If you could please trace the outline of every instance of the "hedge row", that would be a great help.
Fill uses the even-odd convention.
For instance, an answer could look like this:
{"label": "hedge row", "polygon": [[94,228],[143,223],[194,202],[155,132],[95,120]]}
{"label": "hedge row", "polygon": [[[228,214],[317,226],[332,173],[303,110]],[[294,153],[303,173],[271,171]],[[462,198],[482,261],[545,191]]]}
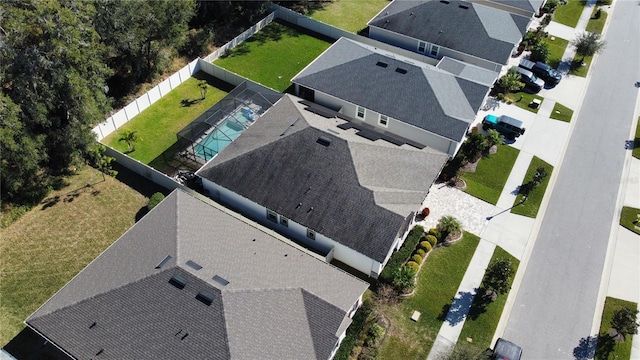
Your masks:
{"label": "hedge row", "polygon": [[417,246],[424,233],[424,228],[418,224],[409,233],[402,247],[398,251],[393,254],[385,267],[379,277],[379,281],[389,284],[393,284],[394,275],[396,272],[411,255]]}
{"label": "hedge row", "polygon": [[347,329],[346,335],[334,357],[334,360],[348,360],[360,333],[364,327],[369,314],[371,314],[373,306],[369,300],[365,300],[354,316],[351,325]]}

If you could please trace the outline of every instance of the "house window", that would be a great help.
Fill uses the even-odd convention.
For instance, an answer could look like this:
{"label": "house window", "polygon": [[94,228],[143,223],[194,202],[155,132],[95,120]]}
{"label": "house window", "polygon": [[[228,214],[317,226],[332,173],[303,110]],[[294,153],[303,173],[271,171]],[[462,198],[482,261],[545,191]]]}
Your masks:
{"label": "house window", "polygon": [[280,224],[286,227],[288,227],[288,219],[285,217],[281,216],[280,219]]}
{"label": "house window", "polygon": [[315,240],[316,233],[314,233],[316,232],[310,229],[307,229],[307,237],[313,240]]}
{"label": "house window", "polygon": [[267,210],[267,219],[276,223],[278,223],[278,217],[277,213],[268,209]]}
{"label": "house window", "polygon": [[388,116],[380,114],[379,120],[379,124],[385,127],[389,126],[388,125],[389,120]]}
{"label": "house window", "polygon": [[365,117],[365,108],[358,106],[356,116],[359,118],[364,119]]}
{"label": "house window", "polygon": [[435,45],[431,45],[430,55],[437,58],[439,50],[439,46]]}
{"label": "house window", "polygon": [[426,51],[427,44],[425,42],[421,41],[419,41],[418,46],[418,52],[421,53],[425,53]]}

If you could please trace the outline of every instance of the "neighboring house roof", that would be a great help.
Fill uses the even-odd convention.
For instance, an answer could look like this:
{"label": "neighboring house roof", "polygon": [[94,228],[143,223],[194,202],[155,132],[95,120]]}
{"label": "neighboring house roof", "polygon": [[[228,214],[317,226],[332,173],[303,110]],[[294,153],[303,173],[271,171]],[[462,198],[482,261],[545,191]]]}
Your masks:
{"label": "neighboring house roof", "polygon": [[241,218],[177,190],[171,194],[27,319],[26,323],[75,358],[136,359],[282,359],[307,358],[328,359],[340,335],[350,323],[347,312],[367,288],[366,283],[269,235]]}
{"label": "neighboring house roof", "polygon": [[530,18],[512,13],[492,7],[488,4],[455,0],[446,1],[430,0],[396,0],[391,3],[367,24],[380,28],[477,57],[501,64],[506,64],[516,44],[520,42],[526,31]]}
{"label": "neighboring house roof", "polygon": [[418,63],[342,37],[291,80],[295,83],[325,93],[349,102],[383,114],[416,127],[455,141],[461,142],[489,90],[489,84],[459,77],[430,65]]}
{"label": "neighboring house roof", "polygon": [[397,146],[382,140],[372,141],[355,134],[355,129],[344,130],[336,126],[347,122],[338,118],[329,119],[307,111],[299,98],[287,94],[223,151],[200,170],[198,175],[311,229],[380,262],[384,261],[408,215],[418,208],[449,155],[429,148],[419,150],[408,145]]}
{"label": "neighboring house roof", "polygon": [[542,6],[545,0],[487,0],[490,2],[501,4],[510,7],[523,10],[531,14],[532,15],[538,12],[538,11]]}

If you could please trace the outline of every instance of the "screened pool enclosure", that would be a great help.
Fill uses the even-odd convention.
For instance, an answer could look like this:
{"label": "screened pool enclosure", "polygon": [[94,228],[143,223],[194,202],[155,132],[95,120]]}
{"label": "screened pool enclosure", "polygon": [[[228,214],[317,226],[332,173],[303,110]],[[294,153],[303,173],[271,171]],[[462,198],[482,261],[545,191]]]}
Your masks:
{"label": "screened pool enclosure", "polygon": [[221,100],[181,130],[177,135],[180,148],[179,156],[202,164],[214,157],[236,138],[278,100],[283,94],[246,80],[235,88]]}

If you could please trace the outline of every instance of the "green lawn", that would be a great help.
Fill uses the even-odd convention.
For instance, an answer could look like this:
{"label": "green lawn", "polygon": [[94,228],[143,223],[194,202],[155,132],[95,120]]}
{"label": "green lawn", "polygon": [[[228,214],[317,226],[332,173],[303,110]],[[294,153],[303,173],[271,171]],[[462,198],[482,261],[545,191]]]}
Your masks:
{"label": "green lawn", "polygon": [[584,0],[568,0],[565,5],[559,5],[555,10],[553,16],[553,20],[559,23],[572,27],[576,26],[581,15],[584,7]]}
{"label": "green lawn", "polygon": [[549,50],[549,55],[548,64],[552,67],[556,69],[562,60],[563,55],[566,49],[569,44],[568,40],[562,38],[550,36],[543,41],[547,46]]}
{"label": "green lawn", "polygon": [[387,5],[389,4],[389,0],[335,0],[323,4],[322,8],[311,12],[310,17],[314,19],[346,30],[355,33],[367,27],[367,22],[371,19]]}
{"label": "green lawn", "polygon": [[[491,342],[504,308],[508,294],[498,295],[496,301],[485,305],[480,296],[476,296],[471,309],[467,317],[460,336],[458,340],[458,344],[467,343],[467,338],[471,338],[473,346],[480,350],[484,350],[490,347]],[[502,248],[496,246],[490,264],[497,260],[506,258],[510,259],[515,273],[519,265],[519,260],[512,256]],[[513,275],[509,282],[513,282]]]}
{"label": "green lawn", "polygon": [[542,199],[544,195],[553,171],[553,166],[552,166],[536,156],[534,156],[529,166],[525,176],[523,182],[528,182],[532,180],[537,168],[543,165],[546,170],[548,176],[543,180],[541,184],[534,188],[530,193],[527,200],[522,204],[523,196],[518,194],[514,202],[514,206],[511,210],[512,213],[534,218],[536,217],[539,210]]}
{"label": "green lawn", "polygon": [[[592,56],[587,56],[582,59],[582,56],[576,55],[573,60],[569,73],[577,76],[586,77],[591,63],[593,58]],[[584,65],[580,65],[581,59]]]}
{"label": "green lawn", "polygon": [[640,159],[640,116],[636,125],[635,138],[634,136],[632,155],[634,157]]}
{"label": "green lawn", "polygon": [[332,44],[330,42],[300,31],[292,27],[277,22],[273,22],[230,51],[229,55],[217,59],[214,63],[226,69],[281,92],[287,89],[290,85],[290,80]]}
{"label": "green lawn", "polygon": [[594,7],[592,15],[587,25],[586,30],[587,31],[589,32],[601,34],[605,24],[608,15],[606,11],[602,10],[601,9],[600,16],[597,20],[595,17],[596,12],[598,11],[598,6]]}
{"label": "green lawn", "polygon": [[608,334],[610,327],[611,329],[610,323],[614,312],[624,306],[629,306],[637,310],[637,303],[631,302],[609,297],[606,297],[604,310],[602,315],[598,341],[595,358],[597,360],[626,360],[630,359],[633,335],[628,335],[624,342],[617,343],[613,341]]}
{"label": "green lawn", "polygon": [[43,201],[0,232],[0,341],[3,346],[24,328],[23,321],[115,240],[134,224],[136,213],[148,202],[145,197],[128,186],[109,176],[104,182],[100,173],[89,167],[85,167],[77,174],[67,178],[68,185],[60,190],[51,192]]}
{"label": "green lawn", "polygon": [[[379,354],[379,359],[425,359],[429,352],[444,320],[449,305],[454,297],[470,261],[480,240],[477,236],[466,232],[462,240],[447,247],[438,247],[429,255],[418,276],[418,282],[415,294],[411,297],[396,305],[391,306],[387,305],[380,306],[380,310],[390,321],[390,329],[380,349]],[[413,322],[410,317],[414,310],[420,311],[421,316],[418,322]]]}
{"label": "green lawn", "polygon": [[574,111],[565,106],[559,103],[555,103],[554,107],[550,116],[551,119],[554,119],[566,122],[570,122]]}
{"label": "green lawn", "polygon": [[621,213],[620,225],[626,228],[635,233],[640,234],[640,230],[636,229],[635,226],[640,226],[640,217],[637,216],[640,214],[640,209],[631,207],[624,206]]}
{"label": "green lawn", "polygon": [[509,101],[515,105],[523,109],[536,113],[539,111],[539,107],[533,108],[529,106],[533,99],[537,99],[541,101],[545,98],[538,95],[529,93],[524,91],[518,91],[520,92],[507,94],[504,98]]}
{"label": "green lawn", "polygon": [[[136,150],[128,154],[130,156],[146,164],[150,164],[162,154],[173,146],[177,141],[177,134],[180,130],[221,99],[231,90],[231,86],[203,73],[199,73],[194,77],[190,78],[153,104],[109,136],[102,140],[103,143],[122,152],[127,152],[128,148],[126,143],[118,140],[123,130],[134,130],[140,139],[136,143]],[[198,78],[207,80],[208,88],[205,99],[201,101],[201,94],[198,85]],[[153,165],[156,169],[163,171],[163,162],[156,160]],[[167,158],[171,158],[173,154],[168,154]]]}
{"label": "green lawn", "polygon": [[482,158],[479,163],[475,172],[463,172],[461,177],[465,181],[467,186],[465,192],[492,204],[496,204],[518,155],[519,150],[507,145],[499,145],[497,153]]}

